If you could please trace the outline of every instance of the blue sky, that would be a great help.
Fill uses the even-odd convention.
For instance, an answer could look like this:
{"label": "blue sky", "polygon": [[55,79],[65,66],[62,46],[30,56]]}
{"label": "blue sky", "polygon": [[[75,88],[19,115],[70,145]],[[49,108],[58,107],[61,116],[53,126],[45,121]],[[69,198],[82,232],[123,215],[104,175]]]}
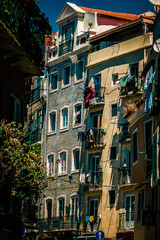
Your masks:
{"label": "blue sky", "polygon": [[[139,14],[145,12],[149,10],[154,11],[154,10],[149,1],[147,0],[71,0],[73,1],[68,1],[74,3],[79,6],[87,7],[91,8],[104,10],[116,12],[128,13]],[[64,6],[65,6],[66,1],[64,0],[39,0],[38,4],[42,12],[44,12],[46,17],[49,17],[49,22],[52,27],[52,32],[58,31],[58,27],[55,23]]]}

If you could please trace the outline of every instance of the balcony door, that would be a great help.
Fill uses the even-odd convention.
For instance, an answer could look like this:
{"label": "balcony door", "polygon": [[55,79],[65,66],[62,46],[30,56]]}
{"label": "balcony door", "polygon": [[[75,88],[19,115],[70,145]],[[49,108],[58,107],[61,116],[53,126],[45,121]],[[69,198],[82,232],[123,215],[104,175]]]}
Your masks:
{"label": "balcony door", "polygon": [[97,95],[100,91],[101,87],[101,75],[99,74],[100,75],[95,75],[93,78],[94,82],[93,83],[93,87]]}
{"label": "balcony door", "polygon": [[132,194],[128,194],[130,195],[126,195],[125,200],[125,207],[126,211],[124,225],[126,230],[127,229],[134,228],[134,216],[135,210],[134,206],[135,202],[135,196]]}
{"label": "balcony door", "polygon": [[91,177],[90,182],[92,184],[97,184],[99,175],[98,175],[99,173],[98,168],[99,168],[100,158],[100,153],[96,153],[98,154],[90,154],[89,157],[89,167],[90,179]]}

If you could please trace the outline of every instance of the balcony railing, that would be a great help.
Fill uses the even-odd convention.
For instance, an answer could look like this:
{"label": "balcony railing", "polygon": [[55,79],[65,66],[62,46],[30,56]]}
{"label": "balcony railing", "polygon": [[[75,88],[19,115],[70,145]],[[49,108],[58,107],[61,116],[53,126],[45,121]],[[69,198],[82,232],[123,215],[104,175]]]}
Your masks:
{"label": "balcony railing", "polygon": [[118,229],[121,230],[126,230],[133,229],[134,227],[134,211],[132,212],[120,213],[119,216],[119,225]]}
{"label": "balcony railing", "polygon": [[94,106],[100,104],[104,104],[104,99],[105,91],[105,87],[103,87],[101,86],[98,92],[97,90],[95,93],[95,97],[89,100],[89,106]]}
{"label": "balcony railing", "polygon": [[101,220],[99,216],[90,216],[88,220],[87,221],[87,217],[85,217],[85,219],[83,221],[83,228],[84,232],[89,232],[87,233],[91,232],[93,233],[93,232],[95,233],[99,228],[100,224],[100,220]]}
{"label": "balcony railing", "polygon": [[102,147],[104,147],[103,134],[104,136],[104,129],[100,128],[90,128],[86,133],[86,148]]}
{"label": "balcony railing", "polygon": [[30,136],[30,140],[31,144],[36,143],[41,141],[41,129],[37,129],[31,133]]}
{"label": "balcony railing", "polygon": [[120,96],[128,96],[141,92],[140,89],[141,91],[142,84],[139,84],[138,79],[138,77],[134,76],[126,76],[121,78],[120,79],[120,83],[119,81],[120,89]]}
{"label": "balcony railing", "polygon": [[43,67],[42,63],[44,44],[44,34],[50,33],[51,29],[49,25],[46,21],[43,14],[40,11],[40,10],[33,0],[28,1],[26,0],[10,0],[8,1],[0,0],[0,18],[2,21],[7,27],[14,35],[19,42],[22,48],[31,60],[33,59],[35,64],[40,67]]}
{"label": "balcony railing", "polygon": [[[91,184],[93,184],[95,188],[99,186],[100,185],[102,185],[103,181],[103,175],[101,167],[98,171],[90,171],[90,173],[88,177],[87,179],[86,177],[86,183]],[[92,185],[89,187],[93,187]]]}
{"label": "balcony railing", "polygon": [[76,216],[71,216],[67,217],[56,217],[45,219],[38,219],[37,223],[37,227],[39,231],[43,231],[64,230],[77,230],[79,229],[79,225],[78,220]]}
{"label": "balcony railing", "polygon": [[66,40],[60,43],[59,46],[59,56],[63,55],[69,52],[73,51],[73,38]]}

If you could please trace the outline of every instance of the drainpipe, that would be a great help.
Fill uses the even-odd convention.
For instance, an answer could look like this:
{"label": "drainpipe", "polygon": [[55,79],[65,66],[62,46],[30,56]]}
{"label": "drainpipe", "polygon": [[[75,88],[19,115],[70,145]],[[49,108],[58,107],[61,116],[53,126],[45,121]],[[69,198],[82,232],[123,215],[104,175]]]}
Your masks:
{"label": "drainpipe", "polygon": [[46,166],[46,162],[45,160],[47,153],[47,141],[48,125],[48,106],[49,98],[48,100],[49,96],[49,74],[48,72],[49,70],[47,57],[48,55],[49,48],[47,46],[46,57],[46,67],[47,75],[46,90],[46,117],[45,130],[44,145],[44,149],[43,162],[44,166]]}

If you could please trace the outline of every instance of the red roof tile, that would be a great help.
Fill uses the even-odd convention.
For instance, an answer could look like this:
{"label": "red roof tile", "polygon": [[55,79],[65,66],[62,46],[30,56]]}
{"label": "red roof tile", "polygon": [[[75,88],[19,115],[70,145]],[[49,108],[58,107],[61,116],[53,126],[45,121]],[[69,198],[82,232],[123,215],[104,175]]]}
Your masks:
{"label": "red roof tile", "polygon": [[138,15],[134,14],[120,13],[108,11],[94,9],[90,8],[82,7],[79,6],[81,9],[87,12],[98,12],[96,13],[100,14],[113,17],[116,18],[118,18],[128,20],[135,20],[139,18]]}

